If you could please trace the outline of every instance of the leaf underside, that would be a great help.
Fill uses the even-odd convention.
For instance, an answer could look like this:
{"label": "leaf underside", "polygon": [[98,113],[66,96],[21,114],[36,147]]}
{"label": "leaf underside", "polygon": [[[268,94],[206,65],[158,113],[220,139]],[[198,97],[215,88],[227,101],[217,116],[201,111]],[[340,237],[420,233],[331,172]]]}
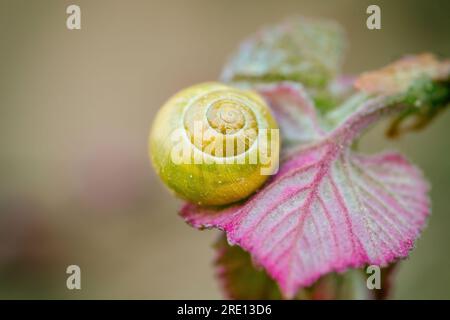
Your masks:
{"label": "leaf underside", "polygon": [[[249,253],[238,246],[230,246],[222,233],[214,246],[216,252],[215,265],[216,274],[220,282],[222,288],[227,298],[231,299],[250,300],[266,300],[281,299],[282,295],[275,281],[269,277],[265,271],[254,264]],[[366,285],[367,273],[362,269],[350,270],[343,274],[331,273],[322,277],[311,286],[298,291],[294,298],[301,300],[362,299],[383,299],[390,295],[393,271],[396,269],[396,264],[391,264],[389,267],[381,269],[381,290],[369,290]]]}
{"label": "leaf underside", "polygon": [[266,188],[242,205],[232,207],[218,212],[189,204],[184,207],[183,214],[190,223],[197,227],[217,227],[227,232],[228,240],[251,252],[254,260],[265,268],[278,283],[286,297],[293,297],[299,288],[311,285],[322,275],[334,271],[341,272],[350,267],[356,268],[368,264],[385,265],[400,257],[406,257],[421,229],[429,212],[429,201],[426,195],[428,188],[419,171],[397,153],[387,153],[374,156],[359,155],[347,149],[343,150],[333,144],[325,144],[319,148],[305,151],[285,164],[284,168]]}

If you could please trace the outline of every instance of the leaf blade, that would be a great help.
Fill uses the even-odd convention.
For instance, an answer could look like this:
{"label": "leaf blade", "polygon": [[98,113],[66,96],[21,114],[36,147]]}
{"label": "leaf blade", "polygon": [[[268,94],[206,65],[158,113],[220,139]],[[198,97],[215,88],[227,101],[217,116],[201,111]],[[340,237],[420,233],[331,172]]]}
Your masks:
{"label": "leaf blade", "polygon": [[[398,153],[390,152],[368,156],[356,153],[350,149],[351,144],[370,126],[384,116],[405,110],[410,97],[414,104],[420,96],[428,97],[425,88],[420,87],[414,96],[408,95],[408,91],[383,91],[385,73],[381,73],[381,90],[358,95],[342,118],[337,117],[337,126],[329,132],[322,131],[313,112],[307,111],[314,108],[300,93],[297,97],[287,90],[289,99],[277,97],[286,93],[273,87],[268,99],[275,110],[297,107],[299,114],[308,118],[295,121],[289,136],[296,130],[310,135],[307,139],[295,141],[292,148],[283,160],[279,173],[259,192],[244,202],[225,208],[204,208],[189,204],[185,205],[181,212],[186,221],[196,227],[216,227],[226,232],[229,243],[237,244],[252,255],[253,260],[265,268],[271,277],[277,281],[285,297],[293,297],[300,288],[309,286],[322,276],[331,272],[342,272],[350,268],[358,268],[368,264],[386,265],[408,255],[425,224],[430,213],[429,186],[419,169]],[[415,64],[409,61],[404,77],[409,89],[423,72],[416,73],[407,68]],[[395,67],[394,73],[388,71],[386,80],[398,71]],[[438,82],[444,76],[438,69]],[[437,102],[446,102],[442,96]],[[405,65],[400,64],[402,73]],[[429,73],[433,78],[437,74]]]}

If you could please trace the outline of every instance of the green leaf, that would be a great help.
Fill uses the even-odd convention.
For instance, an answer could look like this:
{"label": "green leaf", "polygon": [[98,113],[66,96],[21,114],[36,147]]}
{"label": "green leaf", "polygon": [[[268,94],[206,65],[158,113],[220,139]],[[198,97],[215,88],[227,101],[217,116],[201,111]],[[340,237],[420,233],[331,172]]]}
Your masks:
{"label": "green leaf", "polygon": [[408,107],[399,114],[394,117],[387,131],[387,135],[390,137],[396,137],[405,132],[419,130],[425,127],[439,114],[447,107],[450,101],[450,81],[438,82],[433,82],[429,77],[424,77],[415,81],[407,91],[404,98],[404,102]]}
{"label": "green leaf", "polygon": [[247,82],[258,83],[265,82],[294,81],[310,87],[323,88],[339,73],[345,45],[345,38],[341,27],[332,21],[309,19],[296,17],[288,20],[281,24],[265,28],[245,41],[231,59],[224,70],[222,80],[229,82]]}
{"label": "green leaf", "polygon": [[215,245],[217,254],[215,264],[217,268],[217,274],[221,282],[224,291],[229,298],[234,299],[243,299],[247,300],[258,299],[281,299],[281,294],[276,283],[268,276],[264,270],[258,270],[254,267],[249,254],[237,246],[230,246],[227,242],[225,236],[221,236]]}
{"label": "green leaf", "polygon": [[356,80],[355,85],[358,89],[369,94],[386,95],[390,95],[394,97],[394,101],[398,104],[404,104],[406,107],[398,114],[393,119],[387,133],[388,137],[394,137],[408,131],[418,130],[423,128],[450,103],[450,60],[439,61],[434,55],[427,53],[418,55],[407,56],[378,70],[364,73]]}

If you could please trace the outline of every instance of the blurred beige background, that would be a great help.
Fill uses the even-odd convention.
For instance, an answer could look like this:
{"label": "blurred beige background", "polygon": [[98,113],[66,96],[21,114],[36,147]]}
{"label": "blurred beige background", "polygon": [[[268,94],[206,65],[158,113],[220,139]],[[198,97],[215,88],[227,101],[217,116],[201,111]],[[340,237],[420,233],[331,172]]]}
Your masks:
{"label": "blurred beige background", "polygon": [[[147,152],[147,140],[150,123],[156,111],[168,97],[180,89],[195,83],[217,79],[225,60],[242,39],[263,25],[277,22],[292,14],[334,18],[347,29],[350,46],[345,66],[345,72],[355,73],[384,65],[405,53],[430,51],[450,57],[450,1],[213,1],[209,0],[167,1],[0,0],[0,294],[0,298],[192,298],[222,298],[211,264],[214,255],[211,245],[217,236],[215,231],[199,232],[187,226],[177,215],[178,202],[167,193],[150,168]],[[379,138],[385,126],[380,125],[365,138],[366,151],[375,151],[386,147],[400,149],[421,166],[432,183],[433,216],[409,260],[401,263],[394,298],[450,298],[450,196],[449,111],[424,132],[389,142]],[[67,291],[65,268],[72,263],[80,265],[82,272],[82,291]],[[365,26],[367,5],[380,4],[382,12],[382,31],[368,31]],[[66,6],[77,3],[82,9],[82,31],[66,30]]]}

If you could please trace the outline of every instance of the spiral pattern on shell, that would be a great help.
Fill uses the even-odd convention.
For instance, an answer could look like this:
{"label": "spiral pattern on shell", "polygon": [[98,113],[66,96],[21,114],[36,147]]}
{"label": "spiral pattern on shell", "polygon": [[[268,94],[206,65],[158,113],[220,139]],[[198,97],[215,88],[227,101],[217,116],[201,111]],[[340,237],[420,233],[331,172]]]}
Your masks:
{"label": "spiral pattern on shell", "polygon": [[[231,203],[247,197],[258,189],[272,172],[278,168],[279,137],[273,133],[278,127],[263,99],[256,93],[237,89],[217,83],[205,83],[188,88],[176,94],[161,108],[156,117],[150,135],[150,156],[157,173],[169,188],[182,198],[202,205],[222,205]],[[261,174],[264,168],[269,168],[269,173]]]}

